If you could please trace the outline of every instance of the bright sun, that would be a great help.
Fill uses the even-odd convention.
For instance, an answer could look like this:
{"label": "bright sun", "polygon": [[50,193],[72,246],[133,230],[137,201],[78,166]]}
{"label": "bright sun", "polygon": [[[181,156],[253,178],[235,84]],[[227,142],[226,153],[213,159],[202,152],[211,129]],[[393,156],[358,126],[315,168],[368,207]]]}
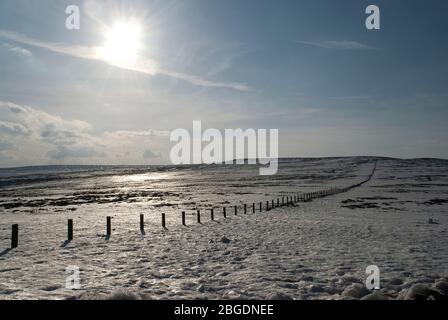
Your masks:
{"label": "bright sun", "polygon": [[129,22],[118,22],[111,28],[107,30],[105,34],[106,40],[104,44],[99,49],[99,54],[102,59],[114,65],[125,67],[130,67],[135,64],[141,44],[141,29],[139,24],[134,21]]}

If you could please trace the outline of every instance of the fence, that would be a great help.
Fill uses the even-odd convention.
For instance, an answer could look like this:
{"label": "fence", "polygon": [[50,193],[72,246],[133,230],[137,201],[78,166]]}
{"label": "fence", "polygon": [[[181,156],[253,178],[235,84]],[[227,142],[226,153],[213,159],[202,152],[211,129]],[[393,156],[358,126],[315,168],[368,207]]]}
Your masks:
{"label": "fence", "polygon": [[[321,190],[305,193],[300,193],[293,196],[281,197],[281,202],[279,197],[275,199],[267,200],[266,199],[264,209],[268,211],[287,206],[291,206],[301,202],[308,202],[312,200],[346,192],[354,188],[359,187],[371,180],[376,170],[377,163],[375,162],[371,174],[364,180],[358,183],[342,188],[332,187],[328,189]],[[11,249],[17,248],[19,243],[19,224],[12,224],[11,241]],[[74,236],[74,228],[73,219],[68,219],[67,224],[67,242],[73,241]],[[112,234],[112,225],[111,216],[106,216],[106,238],[110,238]],[[140,214],[140,230],[142,234],[145,234],[144,214]],[[166,218],[165,213],[161,213],[161,224],[162,228],[167,229],[166,224]],[[186,227],[185,211],[181,211],[181,224]],[[196,215],[198,224],[202,224],[201,219],[201,211],[198,209]],[[215,208],[210,208],[210,220],[215,221],[214,210]],[[259,213],[263,212],[263,201],[258,202],[258,203]],[[223,218],[227,219],[226,205],[222,209]],[[243,204],[243,214],[247,216],[247,204]],[[256,214],[256,203],[252,203],[252,213]],[[237,216],[239,207],[235,204],[234,209],[234,215]]]}

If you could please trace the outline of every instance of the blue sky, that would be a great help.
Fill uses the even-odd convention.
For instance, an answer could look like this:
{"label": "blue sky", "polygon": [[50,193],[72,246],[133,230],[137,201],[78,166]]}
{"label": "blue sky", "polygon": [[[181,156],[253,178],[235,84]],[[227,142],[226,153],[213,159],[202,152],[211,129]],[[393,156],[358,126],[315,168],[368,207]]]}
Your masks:
{"label": "blue sky", "polygon": [[[448,157],[447,133],[448,71],[448,3],[444,1],[367,1],[357,0],[335,1],[194,0],[184,1],[0,1],[0,167],[43,164],[130,164],[167,163],[170,147],[168,133],[175,128],[191,128],[193,120],[201,120],[205,128],[278,128],[280,156],[318,156],[373,155],[401,157]],[[138,63],[129,68],[91,57],[92,50],[104,43],[106,31],[118,22],[136,20],[142,28]],[[365,28],[365,8],[370,4],[378,5],[381,11],[381,30],[370,31]],[[65,7],[77,4],[81,11],[81,30],[65,29]]]}

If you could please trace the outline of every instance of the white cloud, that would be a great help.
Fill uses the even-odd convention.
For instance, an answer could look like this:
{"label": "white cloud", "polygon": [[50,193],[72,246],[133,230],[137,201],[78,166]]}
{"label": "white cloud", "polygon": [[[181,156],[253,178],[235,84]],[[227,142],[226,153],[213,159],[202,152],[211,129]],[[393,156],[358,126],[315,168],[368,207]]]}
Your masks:
{"label": "white cloud", "polygon": [[4,43],[1,45],[9,51],[26,57],[30,57],[32,56],[32,52],[26,49],[19,46],[13,46],[7,43]]}
{"label": "white cloud", "polygon": [[25,126],[22,125],[18,123],[9,122],[5,121],[0,121],[0,133],[4,133],[16,135],[17,134],[26,134],[28,131]]}
{"label": "white cloud", "polygon": [[328,49],[352,50],[373,50],[378,49],[372,46],[355,41],[350,41],[345,40],[341,41],[297,41],[297,43],[299,43],[318,47]]}
{"label": "white cloud", "polygon": [[[14,161],[15,165],[25,164],[30,159],[39,159],[44,163],[60,163],[66,161],[70,161],[90,163],[112,163],[116,160],[120,162],[142,164],[142,148],[150,144],[159,150],[164,150],[168,148],[169,131],[148,129],[140,131],[130,130],[109,131],[94,133],[91,125],[85,121],[65,119],[34,108],[5,101],[0,101],[0,117],[5,120],[0,121],[0,132],[2,137],[7,137],[7,142],[0,141],[0,148],[3,152],[3,157],[7,151],[9,157],[3,159]],[[146,149],[143,155],[144,159],[163,158],[160,151],[154,151],[150,154]]]}
{"label": "white cloud", "polygon": [[115,67],[131,71],[133,71],[149,75],[153,75],[157,74],[188,82],[188,83],[199,86],[231,89],[239,91],[249,91],[250,89],[247,85],[236,82],[217,82],[208,80],[197,76],[169,70],[162,68],[154,61],[145,57],[139,56],[135,65],[131,65],[113,64],[109,61],[105,60],[101,53],[101,46],[94,47],[74,46],[58,43],[51,43],[33,39],[24,35],[4,30],[0,30],[0,37],[8,39],[19,43],[44,49],[60,54],[83,59],[95,60],[112,65]]}
{"label": "white cloud", "polygon": [[169,131],[156,130],[150,129],[149,130],[143,131],[120,130],[112,132],[114,135],[124,137],[152,137],[157,136],[162,137],[171,135]]}

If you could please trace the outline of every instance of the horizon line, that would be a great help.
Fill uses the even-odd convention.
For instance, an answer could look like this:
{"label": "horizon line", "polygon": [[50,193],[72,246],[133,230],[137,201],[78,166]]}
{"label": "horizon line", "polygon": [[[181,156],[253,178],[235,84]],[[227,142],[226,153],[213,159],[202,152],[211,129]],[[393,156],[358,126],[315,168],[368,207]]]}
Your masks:
{"label": "horizon line", "polygon": [[[245,158],[243,159],[235,159],[219,163],[214,163],[210,164],[202,163],[178,164],[163,163],[157,164],[37,164],[20,166],[0,167],[0,170],[15,169],[29,168],[42,167],[98,167],[102,166],[107,167],[127,167],[162,166],[180,166],[215,165],[224,165],[229,164],[238,160],[242,160],[246,161],[250,158]],[[433,160],[448,161],[448,158],[428,157],[418,157],[404,158],[385,156],[367,156],[359,155],[357,156],[314,156],[300,157],[296,156],[282,157],[277,158],[277,160],[304,159],[327,159],[350,158],[364,158],[388,160],[402,160],[406,161],[413,160]],[[237,165],[260,165],[259,163],[253,164],[246,163],[238,164],[234,163]]]}

